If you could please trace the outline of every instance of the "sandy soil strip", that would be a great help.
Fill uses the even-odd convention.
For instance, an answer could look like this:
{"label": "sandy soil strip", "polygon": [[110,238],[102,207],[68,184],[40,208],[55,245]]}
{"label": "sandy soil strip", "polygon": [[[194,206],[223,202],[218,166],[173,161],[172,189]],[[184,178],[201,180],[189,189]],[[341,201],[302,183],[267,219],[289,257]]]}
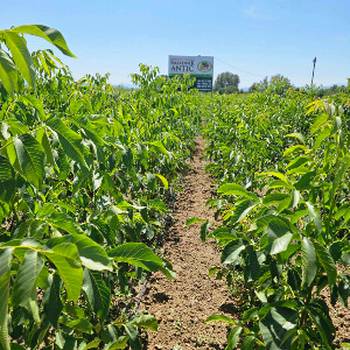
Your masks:
{"label": "sandy soil strip", "polygon": [[194,157],[190,165],[191,168],[184,180],[184,191],[178,196],[174,212],[174,224],[171,228],[164,246],[165,256],[173,265],[177,277],[175,281],[169,281],[160,274],[156,274],[149,283],[150,289],[143,300],[142,307],[156,316],[159,322],[159,331],[155,333],[149,333],[147,349],[178,350],[205,349],[222,349],[226,339],[226,329],[224,325],[216,324],[205,324],[204,322],[208,316],[214,313],[222,313],[229,312],[230,304],[224,281],[219,281],[208,277],[208,270],[211,266],[219,264],[220,254],[215,248],[214,244],[202,242],[199,237],[199,225],[185,227],[186,219],[195,216],[215,221],[213,212],[205,205],[211,194],[211,179],[205,171],[205,162],[203,158],[203,140],[199,139]]}

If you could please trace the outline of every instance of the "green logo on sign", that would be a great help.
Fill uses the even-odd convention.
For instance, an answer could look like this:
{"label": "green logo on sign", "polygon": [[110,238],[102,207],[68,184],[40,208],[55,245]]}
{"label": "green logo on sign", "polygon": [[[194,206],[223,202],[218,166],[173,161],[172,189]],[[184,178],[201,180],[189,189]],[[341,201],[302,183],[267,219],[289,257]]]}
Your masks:
{"label": "green logo on sign", "polygon": [[211,63],[210,63],[207,61],[202,61],[200,62],[199,62],[197,66],[198,70],[202,72],[206,72],[210,71],[212,67]]}

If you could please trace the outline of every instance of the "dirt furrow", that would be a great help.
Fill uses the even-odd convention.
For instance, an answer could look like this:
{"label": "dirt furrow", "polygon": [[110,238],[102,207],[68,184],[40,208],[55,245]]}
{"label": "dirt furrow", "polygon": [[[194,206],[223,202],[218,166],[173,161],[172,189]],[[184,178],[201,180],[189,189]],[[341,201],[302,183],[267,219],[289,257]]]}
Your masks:
{"label": "dirt furrow", "polygon": [[203,158],[203,140],[199,138],[190,170],[184,180],[184,191],[178,196],[174,212],[174,225],[170,228],[169,237],[164,245],[165,257],[170,260],[177,275],[176,280],[168,280],[160,274],[155,274],[150,283],[150,288],[143,301],[143,308],[156,316],[159,321],[159,331],[148,335],[148,349],[176,350],[205,349],[222,349],[226,339],[226,330],[224,325],[216,324],[205,324],[206,317],[214,313],[224,313],[231,308],[224,281],[219,281],[208,277],[208,270],[211,266],[219,264],[219,253],[211,243],[204,243],[199,239],[199,226],[186,227],[185,223],[188,218],[195,216],[215,221],[213,213],[206,204],[211,192],[211,179],[205,171],[205,162]]}

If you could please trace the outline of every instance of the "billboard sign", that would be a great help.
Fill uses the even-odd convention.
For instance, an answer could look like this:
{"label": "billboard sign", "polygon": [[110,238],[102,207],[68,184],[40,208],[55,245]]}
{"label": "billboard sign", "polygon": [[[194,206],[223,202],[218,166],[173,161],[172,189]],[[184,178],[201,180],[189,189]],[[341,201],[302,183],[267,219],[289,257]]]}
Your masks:
{"label": "billboard sign", "polygon": [[198,90],[203,91],[212,91],[213,80],[214,56],[178,56],[170,55],[168,62],[168,74],[170,77],[175,75],[190,74],[196,78],[195,86]]}

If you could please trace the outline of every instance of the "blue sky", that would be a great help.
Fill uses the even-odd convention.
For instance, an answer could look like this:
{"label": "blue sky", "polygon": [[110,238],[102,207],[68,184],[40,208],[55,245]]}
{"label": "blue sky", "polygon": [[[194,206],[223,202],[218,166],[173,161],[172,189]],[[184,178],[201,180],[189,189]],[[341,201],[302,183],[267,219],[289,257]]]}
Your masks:
{"label": "blue sky", "polygon": [[[167,55],[172,54],[197,55],[213,55],[215,59],[215,74],[225,71],[231,71],[240,75],[242,87],[246,87],[268,75],[279,73],[286,75],[297,85],[304,85],[310,81],[312,60],[315,55],[318,59],[315,80],[316,84],[330,85],[334,83],[346,83],[346,78],[350,76],[350,0],[342,0],[176,0],[53,0],[49,1],[29,0],[1,0],[0,27],[6,28],[12,25],[35,23],[46,24],[62,31],[71,49],[78,57],[77,59],[63,58],[77,78],[87,73],[111,72],[111,82],[115,84],[130,82],[129,74],[136,71],[140,62],[158,66],[164,74],[167,70]],[[28,40],[31,50],[41,47],[37,40]]]}

